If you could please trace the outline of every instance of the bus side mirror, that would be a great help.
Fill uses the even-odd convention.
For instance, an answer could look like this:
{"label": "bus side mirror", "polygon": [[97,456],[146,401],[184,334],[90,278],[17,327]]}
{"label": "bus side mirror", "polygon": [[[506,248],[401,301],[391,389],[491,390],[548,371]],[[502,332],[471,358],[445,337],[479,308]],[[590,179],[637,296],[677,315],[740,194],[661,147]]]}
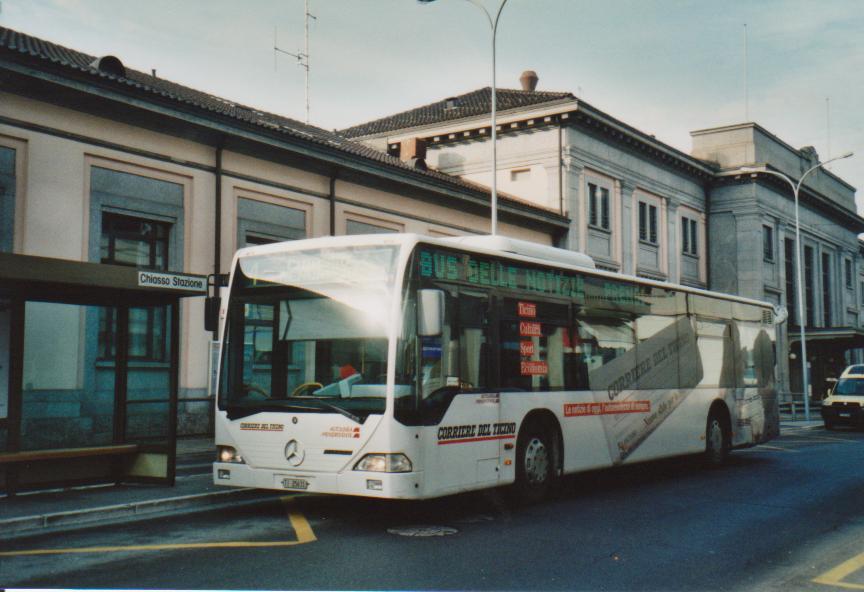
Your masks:
{"label": "bus side mirror", "polygon": [[443,326],[444,318],[445,293],[440,290],[430,289],[418,290],[418,325],[417,332],[420,337],[433,337],[441,335]]}
{"label": "bus side mirror", "polygon": [[216,296],[209,296],[205,298],[205,320],[204,318],[205,331],[210,332],[218,331],[219,321],[219,314],[221,303],[220,297]]}

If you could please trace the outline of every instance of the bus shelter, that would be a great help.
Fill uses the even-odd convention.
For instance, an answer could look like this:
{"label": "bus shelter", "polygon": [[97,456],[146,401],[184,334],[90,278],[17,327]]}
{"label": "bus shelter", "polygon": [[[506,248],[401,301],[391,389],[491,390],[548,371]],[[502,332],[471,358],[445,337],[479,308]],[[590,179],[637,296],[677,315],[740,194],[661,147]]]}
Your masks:
{"label": "bus shelter", "polygon": [[95,483],[146,482],[174,484],[179,354],[179,299],[206,295],[207,277],[169,273],[120,266],[0,253],[0,491],[13,496],[17,491]]}

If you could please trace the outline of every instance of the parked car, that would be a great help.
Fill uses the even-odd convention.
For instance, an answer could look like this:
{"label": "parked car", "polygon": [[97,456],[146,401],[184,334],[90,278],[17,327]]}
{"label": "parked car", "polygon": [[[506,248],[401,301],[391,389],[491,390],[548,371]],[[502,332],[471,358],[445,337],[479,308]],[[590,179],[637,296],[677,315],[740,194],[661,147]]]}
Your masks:
{"label": "parked car", "polygon": [[857,364],[847,367],[827,394],[822,403],[821,412],[826,429],[832,429],[836,425],[849,425],[859,427],[864,427],[864,410],[862,406],[864,402],[864,365]]}

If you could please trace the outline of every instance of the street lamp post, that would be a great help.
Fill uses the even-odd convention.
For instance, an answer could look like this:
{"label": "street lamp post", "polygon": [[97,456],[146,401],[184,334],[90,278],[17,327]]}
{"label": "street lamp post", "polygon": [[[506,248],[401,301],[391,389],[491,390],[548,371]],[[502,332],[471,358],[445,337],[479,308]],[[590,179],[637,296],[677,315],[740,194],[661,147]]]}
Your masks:
{"label": "street lamp post", "polygon": [[[466,0],[481,9],[487,17],[492,33],[492,74],[491,97],[491,127],[492,161],[491,206],[491,235],[497,235],[497,128],[496,121],[497,107],[496,84],[496,38],[499,19],[504,7],[508,0],[502,0],[500,5],[494,17],[479,0]],[[436,0],[417,0],[421,3],[428,4]]]}
{"label": "street lamp post", "polygon": [[741,172],[770,174],[785,180],[792,188],[794,197],[795,219],[797,292],[798,296],[798,317],[800,333],[803,394],[805,410],[805,420],[810,420],[809,392],[809,384],[806,349],[806,332],[805,328],[806,322],[804,302],[804,290],[802,272],[803,247],[800,235],[799,206],[799,192],[805,178],[812,172],[834,161],[851,157],[854,152],[848,152],[842,155],[814,165],[803,173],[796,184],[790,177],[783,173],[776,171],[768,170],[764,167],[741,167]]}

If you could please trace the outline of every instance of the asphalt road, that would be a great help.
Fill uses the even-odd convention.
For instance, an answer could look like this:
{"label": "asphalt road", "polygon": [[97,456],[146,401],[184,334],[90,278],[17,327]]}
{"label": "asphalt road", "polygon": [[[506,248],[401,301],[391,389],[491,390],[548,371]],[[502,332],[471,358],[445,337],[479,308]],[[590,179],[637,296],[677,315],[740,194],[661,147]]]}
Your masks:
{"label": "asphalt road", "polygon": [[[264,506],[146,521],[2,543],[0,553],[0,585],[11,587],[246,589],[768,590],[837,590],[864,587],[864,432],[791,429],[769,445],[734,453],[727,467],[704,471],[692,460],[677,460],[568,477],[556,499],[528,508],[512,507],[498,491],[419,503],[401,503],[318,496],[299,497]],[[388,532],[405,527],[415,537]]]}

